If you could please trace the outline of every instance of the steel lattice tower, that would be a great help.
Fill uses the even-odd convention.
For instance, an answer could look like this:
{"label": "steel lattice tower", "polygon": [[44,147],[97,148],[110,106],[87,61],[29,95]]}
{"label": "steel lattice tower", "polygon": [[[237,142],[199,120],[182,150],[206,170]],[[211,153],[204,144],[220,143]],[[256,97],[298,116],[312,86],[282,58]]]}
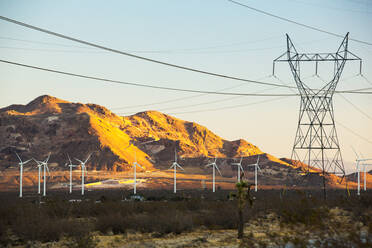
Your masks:
{"label": "steel lattice tower", "polygon": [[[348,51],[348,37],[349,33],[347,33],[338,49],[336,53],[298,53],[290,38],[286,34],[287,42],[287,51],[276,59],[273,64],[273,75],[275,71],[275,62],[288,62],[301,98],[298,126],[292,152],[292,159],[300,161],[308,165],[307,170],[309,174],[309,166],[321,169],[324,175],[328,173],[340,174],[343,178],[345,175],[344,165],[342,159],[339,142],[336,131],[334,113],[334,109],[332,99],[346,62],[349,60],[359,60],[361,69],[361,59],[352,53]],[[330,81],[325,83],[325,85],[319,89],[312,88],[302,81],[300,66],[302,62],[315,62],[315,74],[318,75],[318,70],[319,62],[334,62],[334,68],[333,75]],[[325,197],[325,178],[323,175],[323,188]]]}

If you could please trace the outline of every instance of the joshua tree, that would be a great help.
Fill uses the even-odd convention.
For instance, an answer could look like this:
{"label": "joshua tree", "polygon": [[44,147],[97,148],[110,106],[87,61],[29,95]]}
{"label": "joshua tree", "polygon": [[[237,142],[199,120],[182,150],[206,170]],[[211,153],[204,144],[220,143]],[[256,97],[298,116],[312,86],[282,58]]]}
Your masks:
{"label": "joshua tree", "polygon": [[238,239],[243,239],[244,225],[244,221],[243,212],[248,200],[248,202],[251,207],[253,204],[253,199],[250,193],[251,186],[255,186],[253,184],[249,184],[245,181],[243,180],[237,183],[236,184],[237,192],[232,194],[231,193],[231,197],[237,199],[238,207]]}

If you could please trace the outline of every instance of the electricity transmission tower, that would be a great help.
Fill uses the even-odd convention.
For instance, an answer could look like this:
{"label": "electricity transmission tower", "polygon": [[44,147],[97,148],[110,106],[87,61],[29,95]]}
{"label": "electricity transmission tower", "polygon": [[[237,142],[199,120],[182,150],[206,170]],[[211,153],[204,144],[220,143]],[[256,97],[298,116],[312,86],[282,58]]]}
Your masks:
{"label": "electricity transmission tower", "polygon": [[[345,171],[340,150],[340,146],[335,127],[334,110],[332,99],[346,62],[350,60],[355,60],[360,62],[360,72],[361,74],[362,59],[348,51],[348,39],[349,33],[347,33],[338,49],[336,53],[298,53],[288,34],[286,35],[287,41],[287,51],[273,61],[273,75],[274,75],[276,62],[288,62],[301,98],[298,126],[292,152],[292,159],[300,161],[308,165],[307,170],[309,174],[309,166],[321,169],[323,174],[323,186],[324,196],[326,199],[326,189],[325,174],[332,173],[345,177]],[[301,80],[301,71],[300,66],[303,62],[315,62],[315,75],[318,75],[318,67],[321,62],[333,62],[333,73],[330,81],[325,83],[320,89],[314,89]]]}

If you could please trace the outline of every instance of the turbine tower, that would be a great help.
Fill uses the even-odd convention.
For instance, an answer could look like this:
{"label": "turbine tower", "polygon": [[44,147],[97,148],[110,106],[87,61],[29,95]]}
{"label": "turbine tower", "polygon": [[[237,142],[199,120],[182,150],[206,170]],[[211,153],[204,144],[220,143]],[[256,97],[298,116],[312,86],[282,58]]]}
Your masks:
{"label": "turbine tower", "polygon": [[177,167],[178,167],[183,170],[185,170],[178,164],[177,160],[177,156],[176,149],[175,150],[175,160],[170,168],[171,170],[173,167],[174,173],[174,193],[176,193],[176,175]]}
{"label": "turbine tower", "polygon": [[255,168],[255,192],[257,192],[257,187],[258,183],[256,182],[258,182],[257,177],[257,171],[258,173],[257,169],[258,170],[262,171],[261,170],[259,166],[259,161],[260,155],[258,155],[257,162],[255,164],[251,164],[247,166],[254,166]]}
{"label": "turbine tower", "polygon": [[89,159],[91,155],[91,153],[90,153],[87,158],[84,162],[76,158],[74,159],[77,160],[79,162],[80,162],[82,176],[81,187],[81,194],[84,195],[84,177],[85,173],[87,175],[86,167],[86,163]]}
{"label": "turbine tower", "polygon": [[18,158],[20,162],[19,161],[20,171],[20,184],[19,197],[21,198],[23,197],[22,190],[23,174],[23,165],[27,164],[28,162],[32,160],[33,159],[26,160],[28,161],[23,162],[20,157],[17,153],[15,153]]}
{"label": "turbine tower", "polygon": [[[298,126],[292,152],[292,159],[300,161],[312,167],[316,167],[321,169],[323,174],[323,186],[324,196],[326,199],[326,194],[325,173],[331,173],[338,174],[344,177],[345,171],[335,126],[334,109],[332,99],[346,62],[352,60],[360,62],[360,74],[361,72],[361,59],[352,53],[348,51],[348,41],[349,33],[347,33],[338,49],[336,53],[298,53],[288,34],[286,35],[287,45],[287,51],[273,61],[273,75],[275,75],[275,66],[276,62],[288,62],[301,98]],[[304,82],[301,76],[300,66],[304,62],[315,62],[315,75],[318,75],[318,65],[322,62],[334,62],[334,68],[331,80],[324,85],[319,89],[315,89]],[[308,166],[307,172],[310,171]]]}
{"label": "turbine tower", "polygon": [[239,163],[233,163],[230,165],[236,165],[238,168],[238,182],[240,182],[241,178],[240,171],[241,169],[244,174],[244,170],[241,164],[242,162],[243,157],[242,156]]}
{"label": "turbine tower", "polygon": [[37,164],[38,170],[38,194],[41,194],[41,185],[40,187],[41,183],[41,171],[43,164],[42,166],[41,162],[34,159],[34,160]]}
{"label": "turbine tower", "polygon": [[69,155],[67,154],[69,162],[69,165],[68,163],[64,164],[67,165],[69,167],[70,173],[70,177],[69,190],[70,195],[72,192],[72,169],[73,167],[77,167],[79,165],[73,165]]}
{"label": "turbine tower", "polygon": [[213,170],[213,192],[215,192],[215,170],[216,168],[218,172],[222,177],[222,175],[216,163],[217,159],[217,158],[216,156],[214,162],[211,163],[206,165],[206,167],[212,166]]}
{"label": "turbine tower", "polygon": [[134,194],[136,194],[136,170],[137,166],[141,168],[142,169],[144,168],[139,164],[137,163],[136,152],[135,153],[135,160],[133,164],[134,176],[134,189],[133,187],[134,191]]}

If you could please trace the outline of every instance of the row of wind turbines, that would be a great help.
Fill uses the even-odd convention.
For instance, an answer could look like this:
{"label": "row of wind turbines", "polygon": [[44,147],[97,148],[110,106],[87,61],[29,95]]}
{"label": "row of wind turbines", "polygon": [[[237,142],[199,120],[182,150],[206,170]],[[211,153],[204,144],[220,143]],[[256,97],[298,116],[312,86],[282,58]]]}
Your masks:
{"label": "row of wind turbines", "polygon": [[[49,153],[47,158],[42,161],[37,160],[33,158],[26,161],[22,161],[21,157],[16,153],[19,160],[20,172],[20,182],[19,197],[22,198],[23,196],[22,192],[23,172],[23,166],[31,161],[36,161],[39,172],[38,175],[38,194],[41,194],[41,171],[43,167],[43,196],[46,196],[46,171],[50,175],[48,164],[49,159],[51,153]],[[86,163],[91,158],[91,152],[85,161],[75,158],[80,164],[73,164],[71,158],[67,153],[68,161],[65,165],[69,167],[69,173],[70,177],[69,186],[69,193],[72,194],[72,172],[73,168],[80,166],[81,168],[81,194],[84,195],[84,176],[87,175]],[[178,192],[177,191],[177,168],[178,168],[184,171],[183,167],[178,163],[177,156],[177,152],[175,149],[175,158],[173,163],[169,169],[173,169],[174,175],[174,193]],[[212,167],[213,193],[216,189],[216,184],[215,180],[216,174],[216,169],[221,176],[223,176],[217,165],[217,157],[215,157],[214,161],[206,165],[206,167]],[[136,183],[137,185],[136,175],[137,167],[144,169],[137,161],[137,157],[135,152],[133,166],[133,172],[134,178],[133,189],[135,195],[136,193]],[[258,156],[257,163],[248,165],[249,166],[255,166],[255,192],[258,188],[257,174],[258,170],[262,171],[258,165],[260,157]],[[238,166],[238,183],[241,179],[241,171],[244,172],[242,165],[242,157],[238,163],[232,163],[232,165]]]}
{"label": "row of wind turbines", "polygon": [[[46,188],[47,190],[46,183],[46,173],[47,171],[50,176],[49,166],[48,168],[48,163],[51,153],[49,153],[46,159],[42,161],[37,160],[33,158],[26,161],[22,161],[21,157],[16,153],[15,153],[19,160],[20,174],[20,182],[19,197],[22,198],[23,196],[22,187],[23,189],[23,166],[29,162],[34,160],[37,164],[38,170],[38,194],[41,194],[41,171],[43,167],[43,196],[46,196]],[[91,155],[90,153],[87,158],[83,163],[83,161],[76,158],[74,159],[76,160],[81,164],[77,165],[73,165],[69,155],[66,156],[68,156],[69,164],[68,163],[64,164],[71,168],[70,169],[70,176],[69,193],[72,193],[72,168],[75,167],[81,166],[82,178],[81,185],[82,195],[84,195],[84,175],[87,174],[86,165],[85,165],[89,159]]]}
{"label": "row of wind turbines", "polygon": [[[35,161],[37,163],[38,171],[38,194],[41,194],[41,175],[43,169],[43,196],[46,196],[46,173],[50,174],[48,163],[51,153],[49,153],[46,159],[42,161],[37,160],[33,158],[26,161],[22,161],[21,157],[16,153],[15,153],[19,160],[20,176],[20,182],[19,197],[22,198],[23,196],[22,188],[23,180],[23,166],[31,161]],[[72,172],[73,168],[80,166],[81,168],[81,194],[84,195],[85,184],[84,177],[87,173],[86,164],[91,157],[92,153],[90,153],[85,161],[75,158],[74,159],[80,163],[78,164],[73,164],[71,158],[67,153],[68,161],[65,165],[69,167],[70,172],[69,191],[70,195],[72,192]],[[360,180],[361,166],[363,166],[364,176],[364,191],[366,191],[366,166],[372,166],[372,163],[367,163],[372,160],[372,159],[368,159],[360,158],[357,154],[356,165],[358,181],[357,194],[360,195]],[[174,193],[178,192],[177,191],[177,168],[185,171],[182,166],[178,163],[177,156],[177,152],[175,148],[174,157],[174,161],[169,169],[173,169],[174,179]],[[222,174],[217,165],[217,157],[215,157],[213,162],[206,165],[206,167],[212,167],[212,191],[215,192],[216,190],[216,184],[215,180],[216,176],[216,170],[222,177]],[[258,156],[256,163],[247,165],[248,168],[254,166],[255,170],[254,171],[255,190],[257,193],[258,187],[258,171],[262,172],[259,166],[260,156]],[[133,171],[134,178],[133,189],[135,195],[137,192],[136,188],[137,180],[136,181],[137,174],[137,167],[144,169],[137,161],[137,157],[135,152],[134,154]],[[245,173],[242,165],[243,157],[241,157],[239,162],[235,162],[230,165],[237,166],[237,181],[240,182],[242,173]],[[131,143],[126,149],[132,145]]]}

